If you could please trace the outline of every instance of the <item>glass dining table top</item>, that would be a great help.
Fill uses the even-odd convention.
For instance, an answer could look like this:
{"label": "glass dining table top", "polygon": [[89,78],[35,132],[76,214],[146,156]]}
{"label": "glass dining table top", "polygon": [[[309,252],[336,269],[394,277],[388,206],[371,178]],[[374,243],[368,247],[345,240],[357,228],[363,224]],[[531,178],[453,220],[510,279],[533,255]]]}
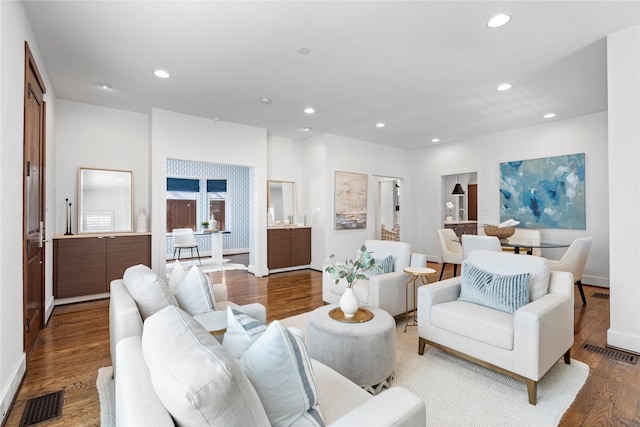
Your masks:
{"label": "glass dining table top", "polygon": [[[559,248],[565,248],[571,245],[568,243],[538,242],[534,242],[530,239],[522,238],[523,239],[513,238],[507,238],[505,239],[500,239],[500,243],[502,247],[513,248],[515,253],[519,253],[521,249],[526,250],[528,254],[532,254],[534,248],[546,249]],[[461,238],[454,239],[454,241],[461,243]]]}

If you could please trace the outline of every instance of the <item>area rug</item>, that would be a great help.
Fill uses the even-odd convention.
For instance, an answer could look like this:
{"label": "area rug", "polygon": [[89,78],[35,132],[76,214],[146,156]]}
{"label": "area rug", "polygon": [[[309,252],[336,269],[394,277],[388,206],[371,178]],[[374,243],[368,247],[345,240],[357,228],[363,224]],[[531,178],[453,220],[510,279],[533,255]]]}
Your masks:
{"label": "area rug", "polygon": [[[225,262],[222,264],[215,264],[211,258],[207,257],[208,258],[202,258],[200,263],[197,259],[195,260],[181,260],[180,262],[185,270],[185,271],[194,265],[198,266],[201,271],[205,273],[209,273],[221,271],[236,270],[248,270],[247,266],[240,264]],[[166,273],[169,278],[173,269],[174,261],[168,261],[166,267]]]}
{"label": "area rug", "polygon": [[395,377],[391,386],[402,386],[424,399],[427,409],[427,426],[557,426],[563,415],[572,403],[588,377],[589,367],[583,362],[572,360],[570,365],[566,365],[562,359],[557,362],[538,383],[538,401],[536,406],[528,404],[527,388],[524,383],[449,354],[433,347],[427,346],[423,356],[418,355],[417,327],[410,328],[403,334],[404,322],[397,327],[397,347]]}
{"label": "area rug", "polygon": [[100,403],[100,427],[111,427],[115,426],[115,382],[112,376],[112,366],[100,368],[98,371],[96,386],[97,386]]}

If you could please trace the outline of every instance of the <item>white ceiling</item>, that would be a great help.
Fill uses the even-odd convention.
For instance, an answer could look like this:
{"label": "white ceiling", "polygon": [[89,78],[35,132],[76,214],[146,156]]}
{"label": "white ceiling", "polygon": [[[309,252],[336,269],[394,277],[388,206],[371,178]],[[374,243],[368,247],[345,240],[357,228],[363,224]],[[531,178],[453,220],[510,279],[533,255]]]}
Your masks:
{"label": "white ceiling", "polygon": [[[326,132],[403,148],[413,148],[431,144],[436,136],[443,143],[520,127],[543,123],[542,115],[554,111],[556,120],[607,110],[606,81],[606,35],[640,24],[640,1],[519,1],[513,2],[455,1],[340,1],[259,2],[169,1],[25,1],[25,7],[58,98],[147,113],[156,108],[266,128],[271,135],[300,139]],[[509,13],[513,20],[503,28],[489,29],[485,22],[497,13]],[[172,73],[168,80],[157,79],[151,72],[159,67]],[[496,87],[506,81],[514,85],[510,91],[498,92]],[[296,53],[301,46],[313,50],[308,56]],[[317,112],[309,117],[302,110],[312,105]],[[110,83],[112,90],[98,89],[98,82]],[[272,104],[260,103],[262,97],[272,98]],[[375,128],[377,122],[387,123],[385,128]]]}

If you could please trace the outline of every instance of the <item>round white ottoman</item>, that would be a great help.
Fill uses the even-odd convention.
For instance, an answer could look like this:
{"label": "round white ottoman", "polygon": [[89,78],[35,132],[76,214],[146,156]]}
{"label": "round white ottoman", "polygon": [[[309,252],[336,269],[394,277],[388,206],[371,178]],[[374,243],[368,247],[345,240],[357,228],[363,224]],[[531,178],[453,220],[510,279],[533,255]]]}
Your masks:
{"label": "round white ottoman", "polygon": [[328,313],[338,305],[328,305],[319,308],[310,313],[307,321],[306,334],[306,345],[310,357],[319,361],[330,367],[371,393],[375,394],[387,387],[392,376],[396,358],[396,326],[394,318],[383,310],[372,307],[365,307],[374,314],[374,318],[366,322],[358,323],[341,322],[331,318]]}

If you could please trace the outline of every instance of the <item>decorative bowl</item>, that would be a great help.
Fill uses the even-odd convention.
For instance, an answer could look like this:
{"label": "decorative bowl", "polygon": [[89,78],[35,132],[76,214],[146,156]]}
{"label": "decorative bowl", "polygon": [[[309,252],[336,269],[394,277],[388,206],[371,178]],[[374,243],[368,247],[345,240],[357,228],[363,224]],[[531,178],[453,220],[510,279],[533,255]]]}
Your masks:
{"label": "decorative bowl", "polygon": [[505,239],[511,237],[515,232],[515,226],[507,227],[503,227],[501,228],[497,226],[493,225],[484,225],[484,231],[487,236],[494,236],[500,239]]}

